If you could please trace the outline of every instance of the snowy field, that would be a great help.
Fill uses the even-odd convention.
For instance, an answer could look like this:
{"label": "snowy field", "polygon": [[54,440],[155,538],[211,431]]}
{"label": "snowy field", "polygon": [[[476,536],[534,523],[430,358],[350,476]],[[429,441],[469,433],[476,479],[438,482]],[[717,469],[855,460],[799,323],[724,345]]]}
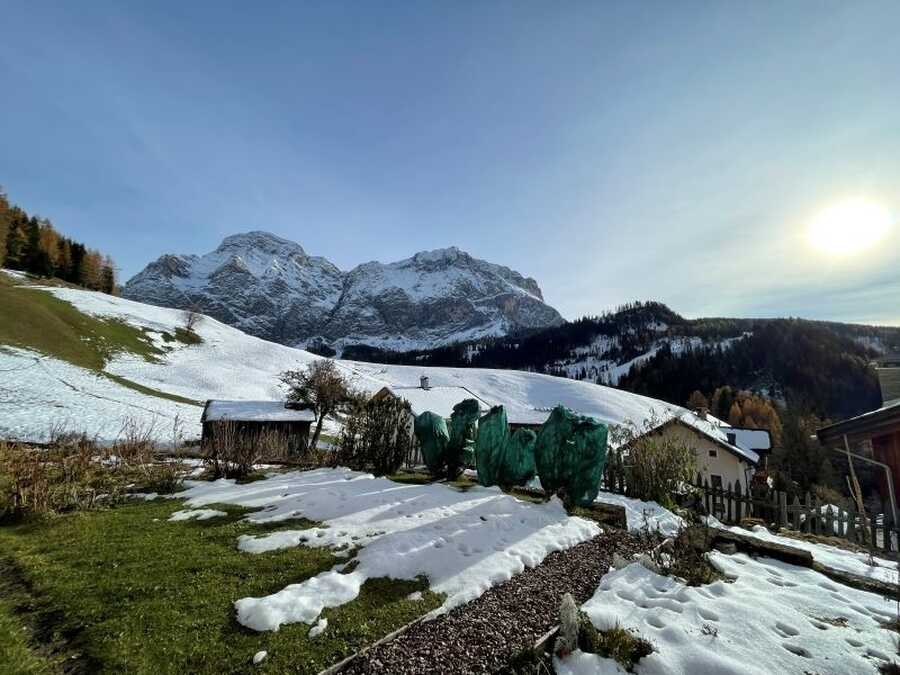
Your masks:
{"label": "snowy field", "polygon": [[[691,588],[672,578],[660,576],[635,563],[605,575],[592,599],[582,606],[594,625],[603,631],[618,626],[635,630],[652,644],[655,652],[640,660],[634,670],[640,675],[771,675],[775,673],[816,673],[820,675],[840,675],[876,673],[879,665],[897,656],[897,634],[881,627],[881,623],[895,619],[896,605],[888,603],[880,596],[840,585],[814,571],[766,558],[754,559],[742,554],[728,556],[712,552],[710,561],[732,581]],[[624,673],[615,662],[592,654],[577,652],[555,664],[559,675],[576,675]]]}
{"label": "snowy field", "polygon": [[177,417],[183,437],[199,437],[199,407],[143,394],[83,368],[28,350],[0,346],[0,437],[33,441],[47,441],[52,431],[84,432],[105,441],[115,440],[132,421],[142,429],[152,431],[152,436],[163,442],[171,442]]}
{"label": "snowy field", "polygon": [[324,524],[320,528],[281,531],[261,536],[241,536],[237,547],[250,554],[298,546],[327,547],[337,550],[358,549],[353,570],[343,574],[341,566],[266,597],[238,599],[236,603],[238,622],[255,630],[276,630],[285,623],[315,623],[322,609],[341,605],[355,599],[366,579],[381,577],[405,579],[426,575],[433,591],[448,595],[440,612],[470,601],[525,569],[539,564],[548,554],[574,546],[601,533],[593,521],[568,516],[558,499],[541,505],[520,501],[494,488],[474,487],[464,492],[440,484],[408,485],[344,469],[320,469],[311,471],[279,474],[243,486],[227,479],[210,483],[194,482],[178,497],[186,497],[188,510],[178,513],[178,519],[190,518],[190,509],[200,510],[198,518],[213,517],[205,506],[222,503],[263,509],[248,516],[255,523],[273,522],[301,516]]}
{"label": "snowy field", "polygon": [[812,554],[814,560],[827,567],[890,584],[898,584],[898,572],[897,563],[886,559],[874,557],[870,560],[868,554],[831,546],[778,535],[771,532],[766,528],[758,525],[749,530],[735,526],[727,527],[712,519],[711,524],[735,533],[808,551]]}
{"label": "snowy field", "polygon": [[[195,329],[203,343],[192,345],[162,341],[162,332],[172,333],[184,324],[183,313],[90,291],[48,287],[28,292],[48,292],[95,317],[119,319],[144,331],[166,353],[153,363],[131,353],[121,353],[111,358],[104,371],[159,391],[199,401],[211,398],[250,400],[279,399],[284,396],[277,379],[281,372],[302,367],[322,357],[253,337],[205,316]],[[0,348],[0,371],[6,375],[0,394],[0,416],[0,434],[27,440],[44,440],[49,426],[74,423],[79,431],[113,441],[126,415],[138,423],[155,429],[158,440],[171,440],[171,422],[178,413],[187,437],[198,436],[201,408],[175,403],[120,386],[89,371],[42,355]],[[554,406],[560,403],[611,425],[632,421],[638,424],[651,417],[663,419],[685,411],[657,400],[593,384],[545,375],[515,371],[383,365],[349,361],[335,361],[352,383],[361,390],[374,392],[385,386],[417,386],[421,375],[428,375],[432,385],[463,385],[489,404],[504,403],[511,418],[542,422]]]}

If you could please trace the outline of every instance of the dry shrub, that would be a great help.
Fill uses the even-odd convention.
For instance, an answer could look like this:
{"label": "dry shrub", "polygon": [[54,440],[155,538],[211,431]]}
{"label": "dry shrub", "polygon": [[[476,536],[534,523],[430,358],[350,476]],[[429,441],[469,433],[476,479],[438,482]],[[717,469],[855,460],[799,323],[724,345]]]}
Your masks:
{"label": "dry shrub", "polygon": [[[284,461],[296,457],[292,452],[292,438],[290,434],[273,430],[266,430],[259,432],[248,430],[237,423],[228,420],[212,425],[202,448],[204,460],[210,467],[215,477],[241,478],[251,474],[255,465],[263,460],[276,461]],[[307,450],[300,460],[311,453]]]}
{"label": "dry shrub", "polygon": [[648,556],[657,573],[681,579],[689,586],[702,586],[724,578],[722,574],[708,561],[707,553],[711,548],[712,534],[707,526],[693,525],[681,529],[674,537],[666,540],[659,545],[649,550]]}
{"label": "dry shrub", "polygon": [[618,432],[622,435],[617,440],[624,443],[625,448],[622,459],[626,475],[626,489],[628,496],[645,500],[655,501],[671,508],[674,504],[674,495],[678,492],[694,478],[696,471],[696,453],[693,447],[677,439],[652,431],[658,423],[652,420],[645,424],[643,431],[639,431],[633,427]]}
{"label": "dry shrub", "polygon": [[116,503],[126,498],[129,493],[138,490],[173,492],[181,482],[181,464],[159,461],[154,458],[153,428],[144,427],[132,420],[126,420],[118,439],[112,445],[104,446],[82,434],[67,433],[60,427],[51,428],[50,443],[40,448],[23,444],[0,442],[0,519],[18,519],[29,514],[91,509]]}

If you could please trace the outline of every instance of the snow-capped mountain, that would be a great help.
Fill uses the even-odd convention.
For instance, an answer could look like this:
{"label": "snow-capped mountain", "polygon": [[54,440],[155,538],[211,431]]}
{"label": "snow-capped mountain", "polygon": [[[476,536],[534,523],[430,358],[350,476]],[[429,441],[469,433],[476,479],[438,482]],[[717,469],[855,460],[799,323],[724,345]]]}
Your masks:
{"label": "snow-capped mountain", "polygon": [[265,232],[254,231],[227,237],[216,250],[204,255],[163,255],[126,283],[123,296],[159,306],[196,309],[251,334],[287,344],[307,345],[324,344],[339,348],[349,344],[363,344],[396,349],[424,348],[492,335],[504,335],[518,328],[540,328],[563,323],[558,311],[545,304],[537,282],[510,269],[478,259],[454,247],[419,253],[408,259],[392,263],[368,262],[345,273],[325,258],[308,256],[300,245]]}

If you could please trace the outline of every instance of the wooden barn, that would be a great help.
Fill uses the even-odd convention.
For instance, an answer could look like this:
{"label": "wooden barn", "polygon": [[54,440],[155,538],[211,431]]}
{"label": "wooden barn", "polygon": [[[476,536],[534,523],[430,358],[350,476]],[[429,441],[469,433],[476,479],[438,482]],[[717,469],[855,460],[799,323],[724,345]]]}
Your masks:
{"label": "wooden barn", "polygon": [[900,480],[900,399],[888,403],[881,408],[837,423],[818,430],[817,435],[821,443],[826,446],[841,449],[857,449],[867,456],[871,452],[872,461],[885,471],[879,472],[881,497],[888,499],[896,506],[896,490]]}
{"label": "wooden barn", "polygon": [[227,437],[241,443],[258,444],[276,438],[284,440],[288,454],[301,454],[307,447],[312,423],[317,419],[312,409],[281,401],[254,401],[208,400],[205,405],[202,416],[202,433],[201,446],[205,447],[215,439]]}

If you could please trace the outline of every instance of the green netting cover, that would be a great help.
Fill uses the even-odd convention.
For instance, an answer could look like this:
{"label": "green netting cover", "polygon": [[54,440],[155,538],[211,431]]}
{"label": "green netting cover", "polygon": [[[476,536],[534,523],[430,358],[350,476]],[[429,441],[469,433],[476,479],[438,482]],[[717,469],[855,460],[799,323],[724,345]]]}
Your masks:
{"label": "green netting cover", "polygon": [[417,416],[414,423],[414,433],[420,444],[425,464],[433,475],[443,475],[446,463],[447,448],[450,438],[445,420],[438,414],[427,411]]}
{"label": "green netting cover", "polygon": [[504,486],[524,484],[535,475],[534,448],[535,432],[522,428],[510,436],[505,408],[497,406],[479,420],[476,444],[476,462],[479,483],[485,486],[498,485]]}
{"label": "green netting cover", "polygon": [[537,435],[533,430],[521,428],[514,432],[509,439],[504,467],[508,484],[523,485],[532,479],[536,473],[534,448]]}
{"label": "green netting cover", "polygon": [[504,459],[509,441],[509,433],[506,413],[502,405],[493,408],[479,420],[475,449],[478,482],[484,486],[489,486],[501,484]]}
{"label": "green netting cover", "polygon": [[475,440],[477,432],[480,407],[476,399],[465,399],[454,406],[450,424],[450,440],[448,448],[448,468],[454,468],[459,463],[459,470],[464,466],[475,466]]}
{"label": "green netting cover", "polygon": [[579,416],[563,406],[557,406],[542,427],[535,440],[535,461],[539,478],[544,489],[551,494],[561,493],[566,500],[577,505],[585,506],[591,503],[597,495],[606,457],[608,428],[590,417]]}

